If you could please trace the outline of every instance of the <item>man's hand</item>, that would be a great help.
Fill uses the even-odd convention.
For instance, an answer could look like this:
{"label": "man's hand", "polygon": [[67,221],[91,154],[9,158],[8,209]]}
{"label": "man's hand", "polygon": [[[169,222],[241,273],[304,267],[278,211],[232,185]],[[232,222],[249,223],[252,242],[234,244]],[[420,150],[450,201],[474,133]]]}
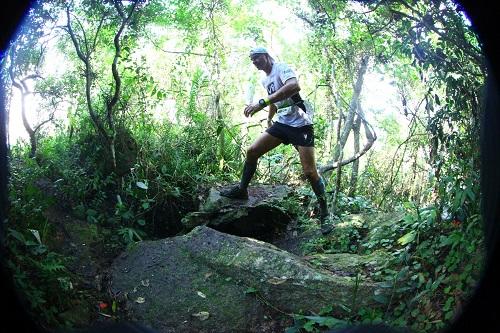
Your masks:
{"label": "man's hand", "polygon": [[267,121],[268,128],[269,128],[273,125],[273,121],[272,118],[268,118]]}
{"label": "man's hand", "polygon": [[244,114],[246,117],[250,117],[251,116],[257,112],[263,109],[262,108],[257,102],[256,104],[248,105],[246,106],[244,110]]}

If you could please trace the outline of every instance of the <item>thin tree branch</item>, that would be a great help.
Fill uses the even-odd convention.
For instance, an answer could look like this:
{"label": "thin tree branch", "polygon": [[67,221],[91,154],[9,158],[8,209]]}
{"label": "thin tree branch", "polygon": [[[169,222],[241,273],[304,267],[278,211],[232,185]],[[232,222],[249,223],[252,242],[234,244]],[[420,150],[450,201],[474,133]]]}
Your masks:
{"label": "thin tree branch", "polygon": [[337,168],[351,163],[357,160],[367,152],[373,145],[377,138],[376,134],[371,125],[363,118],[360,120],[362,120],[365,130],[365,134],[367,141],[363,148],[359,152],[352,156],[344,160],[332,163],[332,164],[325,166],[319,168],[319,172],[322,174],[329,171],[333,170]]}

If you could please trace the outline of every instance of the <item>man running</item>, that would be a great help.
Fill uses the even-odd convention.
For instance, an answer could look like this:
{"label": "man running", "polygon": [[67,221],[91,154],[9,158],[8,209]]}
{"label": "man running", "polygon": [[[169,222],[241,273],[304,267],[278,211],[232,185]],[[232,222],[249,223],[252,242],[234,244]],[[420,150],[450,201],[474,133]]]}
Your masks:
{"label": "man running", "polygon": [[[256,170],[258,159],[263,155],[281,144],[292,144],[297,148],[304,174],[310,183],[319,203],[320,211],[321,233],[326,234],[332,230],[332,226],[327,224],[328,208],[325,193],[325,185],[323,180],[317,172],[314,153],[314,136],[311,110],[307,110],[306,106],[299,93],[300,87],[295,73],[287,64],[275,61],[264,47],[255,47],[250,52],[250,58],[256,68],[265,72],[266,76],[262,81],[263,86],[267,90],[268,96],[251,105],[247,105],[244,110],[244,116],[249,117],[268,106],[269,106],[268,127],[264,133],[248,148],[241,178],[240,184],[221,192],[221,195],[235,199],[248,199],[248,186]],[[277,113],[277,120],[273,124],[272,119]]]}

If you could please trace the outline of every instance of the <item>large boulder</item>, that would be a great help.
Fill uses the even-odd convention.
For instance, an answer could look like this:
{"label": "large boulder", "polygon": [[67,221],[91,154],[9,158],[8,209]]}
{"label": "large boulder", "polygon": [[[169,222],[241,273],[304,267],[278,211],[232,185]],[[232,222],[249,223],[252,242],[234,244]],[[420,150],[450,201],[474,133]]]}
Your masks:
{"label": "large boulder", "polygon": [[257,185],[249,187],[249,196],[248,200],[236,200],[221,196],[219,192],[223,189],[211,188],[206,200],[200,206],[199,211],[188,214],[181,220],[185,230],[190,232],[195,226],[205,225],[217,230],[234,235],[251,237],[263,240],[270,240],[278,233],[286,228],[287,224],[291,221],[291,217],[279,204],[286,199],[291,192],[290,188],[284,185]]}
{"label": "large boulder", "polygon": [[204,226],[193,228],[189,234],[164,240],[142,242],[116,259],[111,268],[110,290],[113,296],[122,300],[128,309],[132,319],[142,322],[161,332],[259,332],[282,331],[290,323],[290,317],[282,314],[306,314],[317,313],[326,306],[333,306],[335,316],[346,315],[346,306],[376,306],[373,296],[377,285],[366,278],[360,280],[346,274],[335,274],[326,270],[315,268],[299,257],[258,240],[225,234]]}

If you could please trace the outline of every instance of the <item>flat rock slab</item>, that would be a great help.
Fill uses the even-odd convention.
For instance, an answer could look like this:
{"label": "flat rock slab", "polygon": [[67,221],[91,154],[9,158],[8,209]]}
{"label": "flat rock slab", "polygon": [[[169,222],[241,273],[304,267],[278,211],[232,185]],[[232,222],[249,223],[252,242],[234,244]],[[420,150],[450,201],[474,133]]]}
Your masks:
{"label": "flat rock slab", "polygon": [[290,187],[283,185],[256,185],[248,188],[249,198],[246,200],[230,199],[220,195],[220,191],[226,188],[212,188],[209,193],[205,201],[201,204],[198,212],[193,212],[186,215],[182,220],[185,231],[191,231],[195,226],[205,225],[220,231],[234,235],[251,237],[263,240],[268,240],[281,231],[285,229],[292,219],[279,204],[291,193]]}
{"label": "flat rock slab", "polygon": [[248,187],[248,192],[249,198],[244,200],[236,199],[230,199],[220,195],[220,191],[227,189],[229,187],[211,188],[208,196],[205,202],[200,205],[200,211],[217,211],[224,208],[249,207],[255,207],[266,203],[270,204],[274,204],[286,198],[291,193],[291,189],[285,185],[268,185],[260,184]]}

